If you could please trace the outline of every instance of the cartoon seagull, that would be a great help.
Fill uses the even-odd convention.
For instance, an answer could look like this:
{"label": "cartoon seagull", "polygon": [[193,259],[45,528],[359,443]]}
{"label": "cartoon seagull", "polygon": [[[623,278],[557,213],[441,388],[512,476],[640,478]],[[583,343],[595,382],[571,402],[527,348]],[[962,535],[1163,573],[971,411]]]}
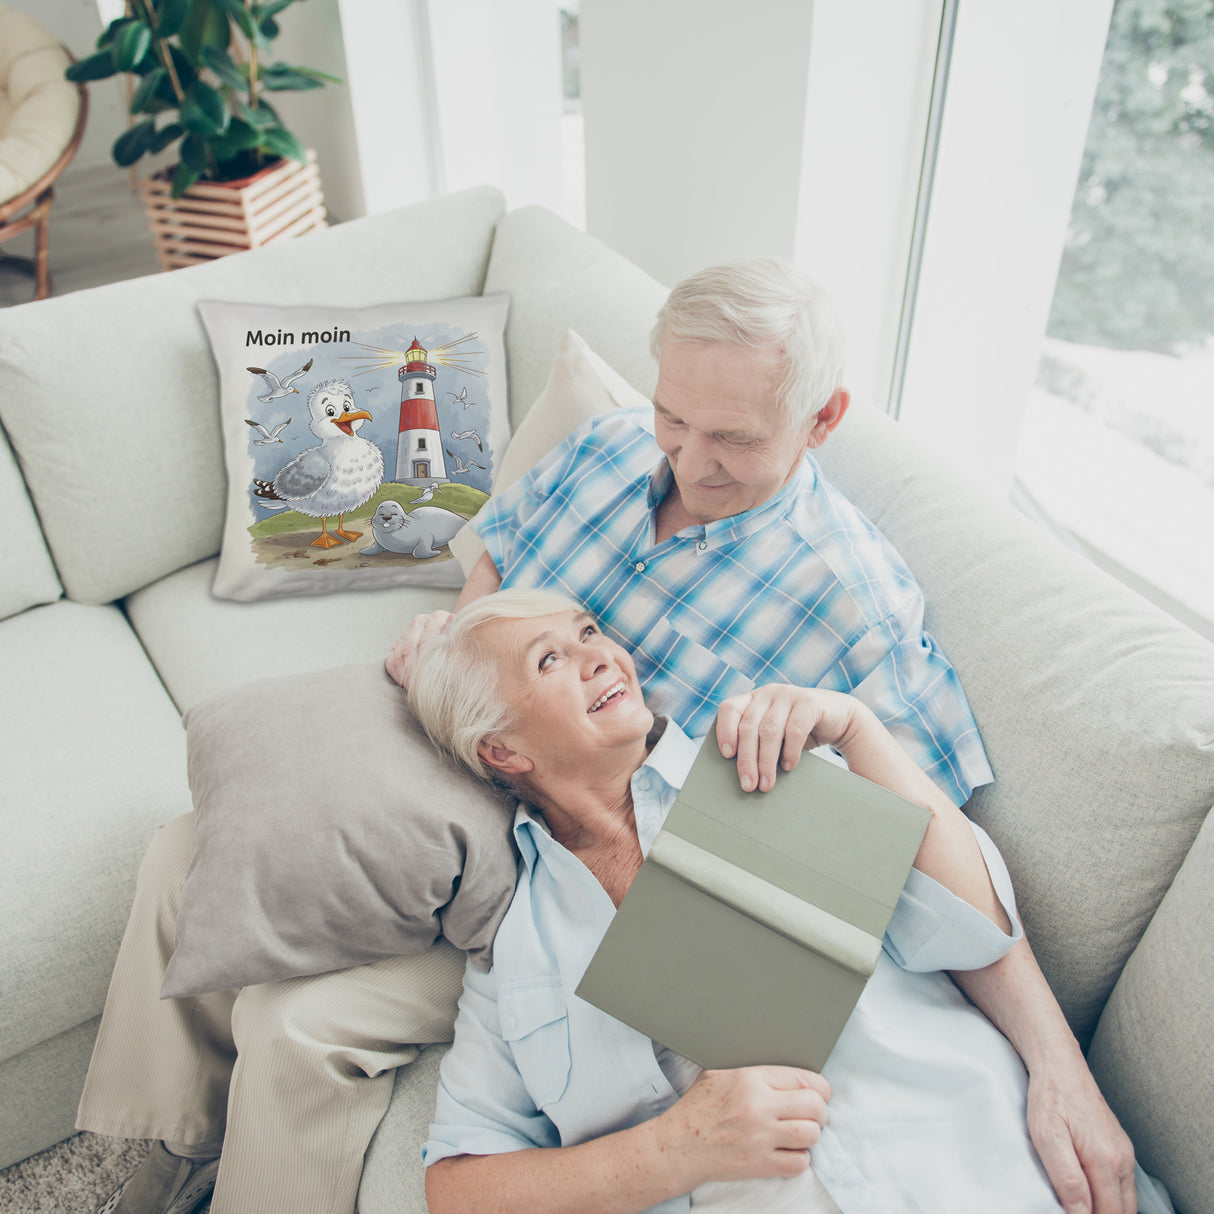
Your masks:
{"label": "cartoon seagull", "polygon": [[448,390],[446,393],[454,398],[453,403],[464,403],[465,408],[472,403],[467,401],[467,389],[465,385],[457,395],[454,391]]}
{"label": "cartoon seagull", "polygon": [[455,461],[456,465],[454,470],[457,475],[464,473],[473,467],[483,469],[484,466],[474,461],[466,461],[444,448],[447,455]]}
{"label": "cartoon seagull", "polygon": [[430,482],[422,494],[415,498],[411,504],[415,506],[432,500],[439,486],[440,482]]}
{"label": "cartoon seagull", "polygon": [[476,442],[477,448],[483,452],[483,446],[477,429],[470,429],[461,432],[451,431],[449,436],[455,440],[471,439]]}
{"label": "cartoon seagull", "polygon": [[253,420],[245,418],[246,423],[257,430],[264,437],[253,440],[255,445],[266,445],[272,443],[282,443],[283,439],[278,435],[292,422],[291,418],[276,426],[272,431],[268,431],[265,426]]}
{"label": "cartoon seagull", "polygon": [[298,389],[292,387],[293,382],[305,374],[312,366],[313,360],[309,359],[307,363],[300,369],[280,379],[277,375],[265,369],[249,366],[247,370],[262,377],[267,389],[266,394],[257,396],[258,400],[264,403],[293,392],[298,393]]}
{"label": "cartoon seagull", "polygon": [[[378,445],[357,436],[356,430],[372,417],[367,411],[354,409],[354,391],[346,380],[327,380],[316,386],[309,396],[310,430],[321,441],[285,464],[271,481],[253,479],[253,491],[260,503],[270,509],[292,508],[308,516],[322,519],[322,533],[310,545],[329,548],[361,537],[363,533],[344,529],[343,516],[368,501],[383,480],[383,457]],[[327,518],[336,516],[339,521],[333,535],[327,531]]]}

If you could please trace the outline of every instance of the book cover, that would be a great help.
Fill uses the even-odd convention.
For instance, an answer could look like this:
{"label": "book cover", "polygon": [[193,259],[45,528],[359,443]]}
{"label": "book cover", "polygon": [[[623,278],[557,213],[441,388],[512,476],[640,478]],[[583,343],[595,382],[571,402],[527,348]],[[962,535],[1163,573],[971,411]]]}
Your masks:
{"label": "book cover", "polygon": [[819,756],[807,753],[793,772],[779,774],[771,792],[746,794],[740,790],[734,761],[722,757],[711,735],[700,751],[686,783],[578,987],[577,995],[705,1068],[722,1068],[775,1063],[821,1070],[876,964],[883,936],[931,817],[929,811]]}

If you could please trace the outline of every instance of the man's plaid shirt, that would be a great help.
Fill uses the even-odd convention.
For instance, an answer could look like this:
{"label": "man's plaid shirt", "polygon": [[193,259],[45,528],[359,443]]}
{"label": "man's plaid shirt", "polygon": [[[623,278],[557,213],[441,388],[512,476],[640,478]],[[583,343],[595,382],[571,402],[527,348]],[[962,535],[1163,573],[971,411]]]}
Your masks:
{"label": "man's plaid shirt", "polygon": [[870,522],[823,479],[811,455],[781,493],[753,510],[703,526],[686,527],[662,544],[654,544],[656,508],[672,484],[672,473],[653,437],[651,410],[614,410],[580,428],[528,474],[489,502],[473,520],[507,586],[557,588],[592,612],[608,634],[632,651],[647,703],[655,712],[669,714],[692,737],[710,732],[718,705],[727,697],[773,681],[852,692],[875,712],[928,774],[960,805],[992,775],[958,676],[931,637],[923,631],[923,594],[899,555]]}

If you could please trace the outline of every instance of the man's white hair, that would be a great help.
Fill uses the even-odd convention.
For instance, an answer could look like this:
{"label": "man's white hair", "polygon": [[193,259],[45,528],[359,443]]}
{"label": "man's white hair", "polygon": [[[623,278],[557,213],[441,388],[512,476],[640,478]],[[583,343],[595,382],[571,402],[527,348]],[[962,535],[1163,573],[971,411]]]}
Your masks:
{"label": "man's white hair", "polygon": [[673,341],[779,349],[777,403],[788,426],[797,427],[815,416],[842,384],[846,349],[843,327],[831,296],[811,278],[788,263],[772,259],[748,259],[708,267],[677,284],[660,311],[651,335],[651,353],[659,359],[664,342]]}
{"label": "man's white hair", "polygon": [[409,702],[420,724],[432,741],[480,777],[493,780],[497,774],[483,762],[478,753],[478,745],[510,728],[514,721],[513,711],[500,694],[499,670],[478,639],[478,631],[495,620],[533,618],[584,609],[579,604],[557,592],[541,589],[511,589],[489,594],[468,604],[454,616],[442,633],[420,649],[408,692]]}

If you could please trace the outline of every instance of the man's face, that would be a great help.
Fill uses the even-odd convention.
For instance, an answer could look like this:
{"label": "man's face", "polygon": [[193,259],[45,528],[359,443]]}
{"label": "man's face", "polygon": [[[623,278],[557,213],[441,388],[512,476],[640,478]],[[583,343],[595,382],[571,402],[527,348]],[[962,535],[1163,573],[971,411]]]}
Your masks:
{"label": "man's face", "polygon": [[813,418],[798,427],[787,428],[776,405],[776,352],[731,345],[715,345],[667,340],[661,351],[658,382],[654,397],[656,441],[669,460],[684,510],[696,521],[706,523],[740,514],[769,501],[792,478],[811,442],[816,427]]}

